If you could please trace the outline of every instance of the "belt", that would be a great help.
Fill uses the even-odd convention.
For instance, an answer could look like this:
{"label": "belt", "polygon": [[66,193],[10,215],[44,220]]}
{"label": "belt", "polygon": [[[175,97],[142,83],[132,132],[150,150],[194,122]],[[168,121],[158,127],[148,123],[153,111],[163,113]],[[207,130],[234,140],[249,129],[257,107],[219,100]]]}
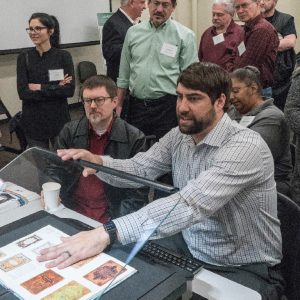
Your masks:
{"label": "belt", "polygon": [[144,106],[148,106],[155,105],[162,103],[163,101],[172,100],[169,98],[174,97],[174,99],[177,99],[177,96],[168,94],[166,95],[156,99],[149,99],[151,98],[142,99],[135,97],[131,95],[130,96],[130,100],[135,102],[137,103],[144,104]]}

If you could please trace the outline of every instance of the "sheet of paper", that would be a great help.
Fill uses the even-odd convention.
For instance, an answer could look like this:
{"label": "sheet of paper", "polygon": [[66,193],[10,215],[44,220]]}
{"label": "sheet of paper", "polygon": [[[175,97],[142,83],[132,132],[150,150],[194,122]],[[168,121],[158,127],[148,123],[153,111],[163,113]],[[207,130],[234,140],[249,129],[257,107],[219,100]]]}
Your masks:
{"label": "sheet of paper", "polygon": [[33,300],[42,299],[46,300],[55,299],[68,299],[67,295],[72,295],[73,299],[92,299],[106,288],[115,276],[118,275],[115,280],[113,286],[115,286],[119,283],[135,273],[135,269],[129,266],[124,267],[124,263],[104,253],[82,261],[62,270],[55,268],[49,269],[45,267],[45,263],[40,263],[35,259],[41,249],[57,244],[61,242],[60,238],[67,235],[52,226],[48,225],[1,248],[0,249],[0,282],[25,300]]}

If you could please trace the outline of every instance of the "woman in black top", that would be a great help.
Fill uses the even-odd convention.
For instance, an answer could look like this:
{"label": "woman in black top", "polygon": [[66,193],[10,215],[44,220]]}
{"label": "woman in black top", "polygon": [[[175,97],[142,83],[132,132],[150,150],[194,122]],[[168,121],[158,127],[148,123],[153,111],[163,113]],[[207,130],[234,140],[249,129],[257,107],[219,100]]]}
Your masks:
{"label": "woman in black top", "polygon": [[49,15],[44,13],[34,13],[29,20],[29,28],[26,29],[35,47],[20,54],[17,61],[17,85],[19,96],[22,101],[22,120],[25,134],[29,147],[36,146],[45,148],[49,148],[49,139],[53,146],[54,137],[58,135],[64,124],[70,120],[67,98],[73,96],[75,87],[74,78],[74,68],[72,59],[69,52],[59,49],[59,25],[55,17]]}

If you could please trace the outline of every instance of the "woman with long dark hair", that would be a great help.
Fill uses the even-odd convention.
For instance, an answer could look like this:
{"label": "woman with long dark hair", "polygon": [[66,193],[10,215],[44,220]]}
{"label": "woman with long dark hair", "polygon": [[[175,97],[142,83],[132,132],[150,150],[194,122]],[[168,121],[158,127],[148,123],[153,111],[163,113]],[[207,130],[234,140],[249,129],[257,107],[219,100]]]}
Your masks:
{"label": "woman with long dark hair", "polygon": [[17,64],[17,85],[19,96],[22,101],[22,122],[25,134],[29,147],[37,146],[45,148],[49,148],[49,140],[53,145],[55,136],[57,136],[64,124],[70,120],[67,98],[73,96],[75,87],[74,74],[74,68],[72,58],[68,51],[59,49],[60,33],[59,24],[56,18],[45,13],[34,13],[29,20],[29,26],[26,30],[35,47],[22,52],[18,57]]}

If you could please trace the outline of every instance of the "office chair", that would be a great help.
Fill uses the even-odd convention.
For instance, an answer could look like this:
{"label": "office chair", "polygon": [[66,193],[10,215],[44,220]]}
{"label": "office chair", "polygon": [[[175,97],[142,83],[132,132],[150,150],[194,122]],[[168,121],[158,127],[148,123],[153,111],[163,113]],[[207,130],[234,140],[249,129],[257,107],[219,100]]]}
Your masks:
{"label": "office chair", "polygon": [[281,264],[281,270],[286,283],[285,296],[290,300],[300,300],[300,208],[288,197],[278,192],[277,194],[278,208],[278,217],[281,223],[282,243],[283,243],[282,247],[283,257]]}
{"label": "office chair", "polygon": [[83,61],[78,64],[78,74],[80,83],[82,84],[85,80],[94,75],[97,75],[97,71],[96,67],[94,63],[89,61]]}
{"label": "office chair", "polygon": [[[15,154],[19,154],[23,152],[26,148],[27,144],[25,136],[21,127],[19,126],[14,127],[13,124],[16,124],[16,122],[21,119],[18,119],[21,112],[17,113],[13,118],[11,115],[0,98],[0,115],[4,115],[6,116],[5,121],[9,121],[9,130],[11,135],[11,137],[13,132],[15,132],[20,145],[20,149],[16,149],[8,146],[2,145],[0,145],[0,151],[4,151],[9,152]],[[15,127],[14,128],[14,129],[11,128]]]}

